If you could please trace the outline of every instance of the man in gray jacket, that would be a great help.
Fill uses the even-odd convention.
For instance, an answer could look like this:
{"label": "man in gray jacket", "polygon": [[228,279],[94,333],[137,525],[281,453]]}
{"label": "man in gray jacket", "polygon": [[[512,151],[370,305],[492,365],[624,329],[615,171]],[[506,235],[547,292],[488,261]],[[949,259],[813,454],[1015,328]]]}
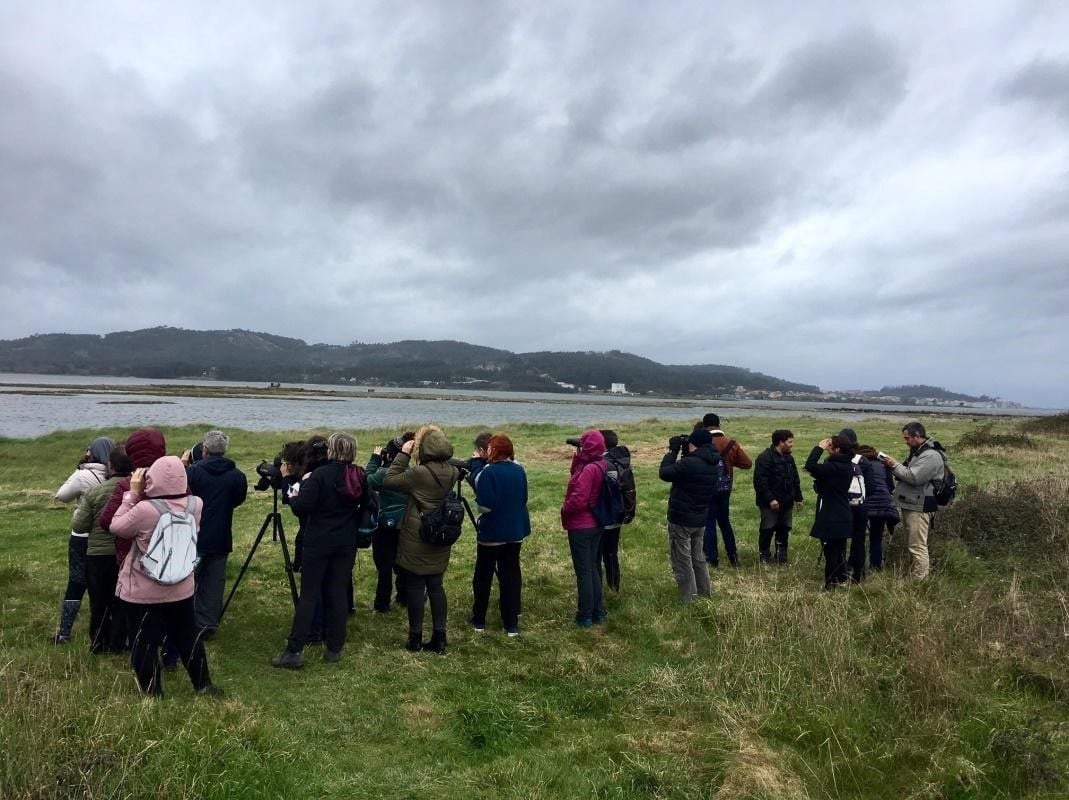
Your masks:
{"label": "man in gray jacket", "polygon": [[943,457],[934,447],[934,440],[927,437],[924,426],[918,422],[909,422],[902,429],[903,440],[911,450],[908,456],[902,464],[886,454],[882,459],[883,463],[892,470],[897,481],[894,496],[901,514],[910,560],[910,576],[917,579],[924,579],[929,575],[928,535],[937,506],[933,482],[942,478],[944,469]]}

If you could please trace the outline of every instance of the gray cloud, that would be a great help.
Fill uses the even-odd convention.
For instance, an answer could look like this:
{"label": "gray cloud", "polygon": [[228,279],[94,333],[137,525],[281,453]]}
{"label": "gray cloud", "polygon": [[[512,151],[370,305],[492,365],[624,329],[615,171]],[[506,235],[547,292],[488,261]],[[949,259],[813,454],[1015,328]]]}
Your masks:
{"label": "gray cloud", "polygon": [[[1019,10],[991,8],[956,20],[925,8],[809,6],[804,12],[711,11],[705,4],[595,6],[470,3],[408,7],[370,4],[345,15],[325,5],[308,10],[179,7],[150,19],[118,6],[108,15],[30,8],[0,10],[0,276],[10,310],[0,322],[3,338],[53,330],[102,331],[158,324],[252,328],[319,341],[455,338],[516,350],[620,348],[672,363],[727,362],[830,387],[926,381],[1048,404],[1069,404],[1065,378],[1045,350],[1069,339],[1063,275],[1069,247],[1065,186],[1069,156],[1063,128],[1036,124],[1042,117],[1065,120],[1069,50],[1053,33],[1069,14],[1054,7],[1044,27]],[[932,333],[952,333],[952,352],[931,347]],[[415,301],[426,313],[398,317],[397,306]]]}

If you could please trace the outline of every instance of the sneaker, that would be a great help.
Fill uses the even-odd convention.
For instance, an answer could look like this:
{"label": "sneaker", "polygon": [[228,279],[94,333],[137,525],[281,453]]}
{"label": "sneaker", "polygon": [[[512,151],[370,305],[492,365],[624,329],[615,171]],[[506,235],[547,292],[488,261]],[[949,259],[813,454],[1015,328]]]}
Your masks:
{"label": "sneaker", "polygon": [[220,698],[225,694],[222,688],[213,684],[208,684],[198,689],[196,693],[199,695],[217,698]]}
{"label": "sneaker", "polygon": [[50,637],[50,642],[55,645],[68,644],[70,641],[70,637],[59,633],[57,633]]}
{"label": "sneaker", "polygon": [[577,618],[576,623],[579,627],[588,629],[593,627],[593,620],[590,618]]}
{"label": "sneaker", "polygon": [[593,624],[603,624],[606,620],[608,615],[606,611],[602,611],[595,613],[592,620]]}
{"label": "sneaker", "polygon": [[333,663],[340,661],[341,655],[341,650],[335,651],[325,648],[323,656],[324,662]]}
{"label": "sneaker", "polygon": [[476,632],[484,632],[486,627],[485,621],[478,621],[473,617],[468,618],[468,623]]}
{"label": "sneaker", "polygon": [[278,668],[299,669],[305,665],[302,652],[294,652],[286,648],[277,656],[271,660],[271,665]]}
{"label": "sneaker", "polygon": [[520,634],[518,627],[509,627],[505,629],[506,635],[510,638],[517,638]]}

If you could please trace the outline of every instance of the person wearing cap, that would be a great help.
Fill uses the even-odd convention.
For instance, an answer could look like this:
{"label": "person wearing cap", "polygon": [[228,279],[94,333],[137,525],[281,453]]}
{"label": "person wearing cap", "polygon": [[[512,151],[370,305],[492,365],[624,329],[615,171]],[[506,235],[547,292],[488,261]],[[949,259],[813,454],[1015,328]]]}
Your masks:
{"label": "person wearing cap", "polygon": [[195,458],[186,468],[189,492],[203,500],[203,516],[198,534],[197,546],[199,561],[197,566],[194,602],[196,630],[207,640],[214,636],[221,619],[228,557],[233,548],[233,515],[236,508],[246,501],[247,493],[247,478],[231,459],[224,457],[230,442],[229,436],[222,431],[212,430],[204,434],[202,445],[202,458]]}
{"label": "person wearing cap", "polygon": [[[848,561],[850,567],[852,583],[861,583],[865,574],[866,552],[866,540],[868,525],[867,503],[863,502],[859,505],[851,505],[853,520],[851,540]],[[856,432],[851,428],[844,428],[838,433],[839,438],[849,449],[852,463],[860,469],[865,488],[865,498],[872,497],[875,492],[875,477],[872,464],[868,459],[856,452],[859,446]]]}
{"label": "person wearing cap", "polygon": [[684,437],[674,436],[670,439],[659,469],[659,478],[672,484],[669,496],[667,515],[670,561],[681,599],[685,603],[691,603],[699,597],[710,597],[711,589],[703,542],[706,520],[722,457],[713,442],[712,434],[703,428],[692,433],[686,443],[686,452],[680,457],[684,444]]}
{"label": "person wearing cap", "polygon": [[[717,527],[724,540],[724,549],[729,561],[734,568],[738,566],[737,544],[730,518],[730,491],[715,493],[709,507],[705,524],[704,549],[708,563],[715,567],[719,566],[719,555],[717,541]],[[733,472],[735,468],[746,470],[752,469],[753,462],[745,451],[737,441],[727,436],[720,428],[720,417],[714,413],[706,413],[701,421],[702,428],[711,434],[714,446],[723,458],[728,477],[733,479]]]}
{"label": "person wearing cap", "polygon": [[[72,524],[68,545],[68,582],[61,606],[58,627],[51,640],[55,645],[69,643],[74,622],[78,614],[87,588],[86,579],[88,563],[88,529],[76,532]],[[106,480],[109,455],[114,446],[113,439],[100,437],[90,443],[77,467],[55,494],[55,499],[65,504],[79,500],[89,489],[102,484]]]}

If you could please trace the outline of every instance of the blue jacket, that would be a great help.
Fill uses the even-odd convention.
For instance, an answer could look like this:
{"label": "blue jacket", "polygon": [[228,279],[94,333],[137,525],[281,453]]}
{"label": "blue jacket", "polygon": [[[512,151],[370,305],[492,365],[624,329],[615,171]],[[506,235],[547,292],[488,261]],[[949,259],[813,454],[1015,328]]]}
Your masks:
{"label": "blue jacket", "polygon": [[485,543],[513,542],[521,540],[531,533],[530,517],[527,506],[528,498],[527,476],[523,468],[514,462],[501,461],[489,464],[481,470],[476,487],[476,501],[482,513],[479,519],[477,541]]}

